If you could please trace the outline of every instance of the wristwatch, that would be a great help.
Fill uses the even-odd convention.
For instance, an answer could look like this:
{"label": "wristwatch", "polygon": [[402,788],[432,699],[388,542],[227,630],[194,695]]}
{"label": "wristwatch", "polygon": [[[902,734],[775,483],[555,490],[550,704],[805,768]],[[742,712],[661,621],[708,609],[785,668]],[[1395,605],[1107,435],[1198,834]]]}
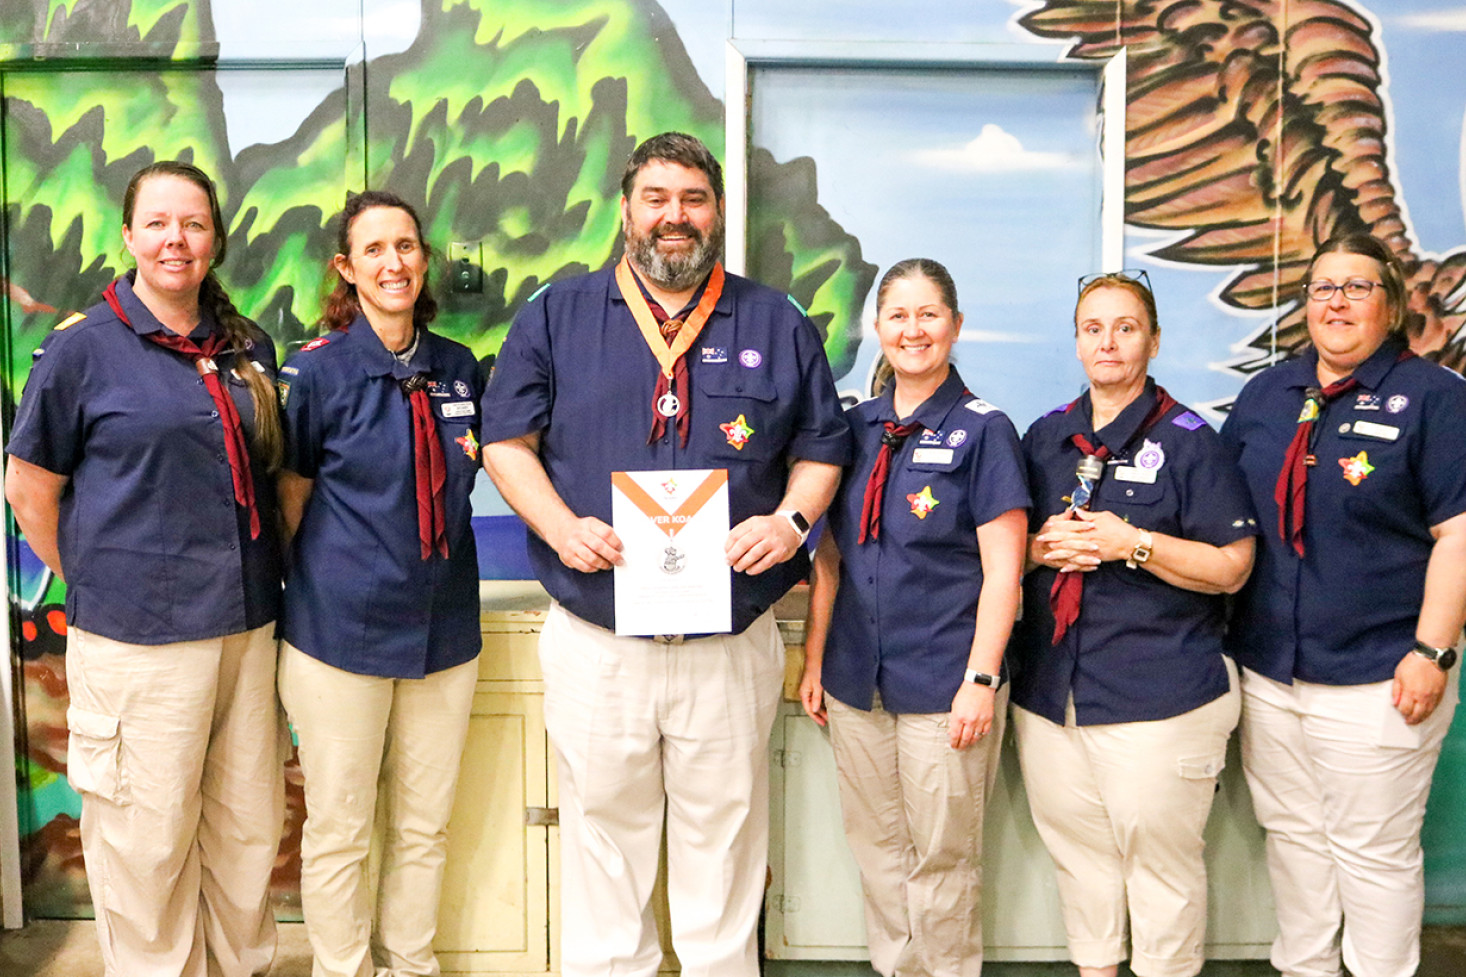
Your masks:
{"label": "wristwatch", "polygon": [[1137,527],[1138,534],[1138,540],[1126,561],[1127,568],[1135,569],[1150,558],[1153,546],[1153,536],[1148,530]]}
{"label": "wristwatch", "polygon": [[979,672],[970,668],[965,671],[964,678],[966,682],[987,686],[995,691],[999,689],[1003,683],[1001,675],[993,675]]}
{"label": "wristwatch", "polygon": [[785,518],[799,535],[801,545],[806,541],[811,529],[810,523],[799,510],[791,509],[779,510],[774,514]]}
{"label": "wristwatch", "polygon": [[1456,651],[1453,647],[1437,648],[1418,640],[1412,646],[1412,652],[1423,657],[1437,665],[1443,671],[1448,671],[1456,663],[1458,656]]}

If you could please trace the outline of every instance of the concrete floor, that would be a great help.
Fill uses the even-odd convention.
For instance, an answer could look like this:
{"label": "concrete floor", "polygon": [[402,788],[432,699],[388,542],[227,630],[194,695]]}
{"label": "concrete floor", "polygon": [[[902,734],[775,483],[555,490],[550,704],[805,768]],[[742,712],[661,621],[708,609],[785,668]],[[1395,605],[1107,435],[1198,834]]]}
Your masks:
{"label": "concrete floor", "polygon": [[[20,930],[0,931],[0,977],[100,977],[101,971],[94,925],[91,921],[36,920]],[[1463,977],[1466,973],[1466,928],[1429,927],[1425,932],[1419,977]],[[310,977],[310,953],[302,924],[281,924],[279,952],[269,977]],[[861,963],[767,962],[765,977],[871,977],[872,971]],[[989,963],[984,967],[985,977],[1075,977],[1074,967],[1064,963]],[[1275,972],[1263,961],[1212,961],[1202,970],[1202,977],[1271,977]]]}

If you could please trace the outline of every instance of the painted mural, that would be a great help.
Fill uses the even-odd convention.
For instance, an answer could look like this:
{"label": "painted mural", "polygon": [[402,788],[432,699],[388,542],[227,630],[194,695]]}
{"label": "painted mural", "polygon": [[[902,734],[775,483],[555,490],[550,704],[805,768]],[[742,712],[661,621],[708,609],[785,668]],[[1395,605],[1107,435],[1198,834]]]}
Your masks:
{"label": "painted mural", "polygon": [[[1390,80],[1442,62],[1432,31],[1466,31],[1466,5],[1422,0],[1389,5],[1396,16],[1440,17],[1386,44],[1375,4],[1300,0],[1197,2],[1070,0],[977,5],[926,0],[927,18],[891,25],[884,3],[788,4],[635,0],[422,0],[416,34],[390,52],[314,71],[322,95],[285,139],[232,146],[214,20],[220,0],[23,0],[0,4],[0,59],[106,41],[104,71],[54,56],[43,66],[0,61],[5,249],[0,304],[9,352],[0,386],[7,418],[23,385],[31,352],[61,316],[89,305],[125,264],[118,228],[122,188],[132,171],[156,158],[191,159],[217,178],[231,232],[222,279],[237,303],[285,348],[313,336],[332,233],[328,221],[348,190],[388,186],[421,207],[431,244],[472,243],[481,256],[482,292],[449,293],[443,263],[436,270],[442,329],[489,363],[517,309],[544,283],[607,265],[619,256],[618,184],[623,160],[639,139],[679,128],[722,150],[721,39],[730,34],[816,38],[834,16],[844,37],[991,40],[1051,45],[1056,56],[1094,62],[1128,48],[1126,207],[1132,251],[1153,269],[1165,316],[1176,307],[1193,321],[1167,327],[1167,344],[1193,349],[1194,401],[1221,409],[1247,373],[1297,350],[1304,335],[1296,288],[1311,248],[1335,229],[1367,228],[1391,241],[1411,272],[1414,345],[1458,370],[1466,363],[1466,263],[1462,147],[1437,144],[1460,127],[1462,105],[1437,98],[1440,119],[1399,134]],[[835,206],[834,161],[755,144],[749,174],[760,192],[748,216],[752,266],[762,280],[795,296],[821,328],[837,378],[860,373],[877,242]],[[86,913],[87,901],[77,833],[78,800],[65,783],[64,588],[12,537],[11,599],[20,623],[26,749],[19,754],[27,912],[40,916]],[[487,494],[474,497],[486,577],[522,574],[522,531]],[[291,764],[289,821],[274,881],[283,914],[295,909],[301,800],[299,770]],[[1457,732],[1443,759],[1432,810],[1466,807],[1466,737]],[[1026,321],[978,339],[1045,372],[1052,350],[1023,345]],[[1435,818],[1426,830],[1431,860],[1466,865],[1466,843]],[[1455,184],[1429,179],[1412,185],[1413,221],[1400,182],[1402,142],[1416,169],[1454,167]],[[1455,892],[1432,887],[1432,902],[1466,908],[1466,871],[1456,871]],[[793,34],[756,33],[778,17]],[[1005,243],[995,235],[979,244],[995,253]],[[124,49],[161,60],[122,61]]]}

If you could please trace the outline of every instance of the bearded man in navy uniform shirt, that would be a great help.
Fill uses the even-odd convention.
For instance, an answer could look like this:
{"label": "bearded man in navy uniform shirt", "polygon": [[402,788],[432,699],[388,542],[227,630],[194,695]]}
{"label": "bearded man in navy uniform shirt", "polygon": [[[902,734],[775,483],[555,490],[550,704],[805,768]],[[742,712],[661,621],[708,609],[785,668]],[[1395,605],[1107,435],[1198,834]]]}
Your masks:
{"label": "bearded man in navy uniform shirt", "polygon": [[[751,977],[757,973],[756,928],[764,887],[768,831],[767,745],[781,689],[784,654],[771,606],[809,571],[804,536],[830,502],[851,442],[817,331],[793,299],[722,270],[723,190],[720,165],[700,140],[669,132],[640,144],[625,167],[621,204],[626,255],[616,267],[550,285],[530,300],[509,332],[483,403],[484,464],[501,493],[532,530],[528,546],[534,571],[554,599],[540,642],[547,726],[558,759],[562,856],[562,972],[567,976],[656,974],[661,956],[649,900],[657,872],[665,808],[673,945],[688,976]],[[732,579],[732,628],[728,634],[616,636],[611,568],[622,563],[622,544],[610,524],[612,472],[726,468],[731,529],[724,548]]]}

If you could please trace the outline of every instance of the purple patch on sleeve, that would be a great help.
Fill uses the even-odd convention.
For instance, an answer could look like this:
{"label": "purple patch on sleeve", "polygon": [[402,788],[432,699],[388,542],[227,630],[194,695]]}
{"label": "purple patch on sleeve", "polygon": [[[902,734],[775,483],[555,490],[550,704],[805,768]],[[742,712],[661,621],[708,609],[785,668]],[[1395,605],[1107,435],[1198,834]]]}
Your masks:
{"label": "purple patch on sleeve", "polygon": [[1172,423],[1189,431],[1193,431],[1206,425],[1206,421],[1192,411],[1187,411],[1174,418]]}

